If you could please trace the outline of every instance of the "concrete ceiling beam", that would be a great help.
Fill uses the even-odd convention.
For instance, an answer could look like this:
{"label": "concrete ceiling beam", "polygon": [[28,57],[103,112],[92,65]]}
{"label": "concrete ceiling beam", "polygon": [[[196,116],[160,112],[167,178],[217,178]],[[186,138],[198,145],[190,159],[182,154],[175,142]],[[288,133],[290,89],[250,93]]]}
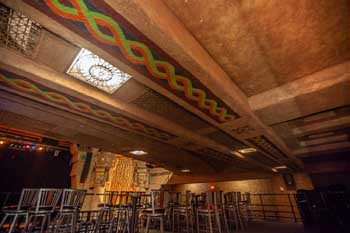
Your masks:
{"label": "concrete ceiling beam", "polygon": [[350,104],[350,61],[342,64],[331,67],[280,86],[270,90],[253,96],[249,98],[249,103],[252,109],[266,124],[271,125],[287,121],[315,113]]}
{"label": "concrete ceiling beam", "polygon": [[350,142],[348,141],[346,142],[341,142],[333,143],[322,145],[314,146],[301,149],[294,150],[293,153],[295,156],[299,156],[304,155],[302,156],[307,156],[308,153],[320,152],[324,151],[342,149],[350,149]]}
{"label": "concrete ceiling beam", "polygon": [[318,122],[311,124],[294,128],[291,129],[292,134],[298,137],[305,135],[316,133],[320,131],[325,130],[330,128],[345,127],[350,127],[350,116],[344,116],[336,118],[325,121]]}

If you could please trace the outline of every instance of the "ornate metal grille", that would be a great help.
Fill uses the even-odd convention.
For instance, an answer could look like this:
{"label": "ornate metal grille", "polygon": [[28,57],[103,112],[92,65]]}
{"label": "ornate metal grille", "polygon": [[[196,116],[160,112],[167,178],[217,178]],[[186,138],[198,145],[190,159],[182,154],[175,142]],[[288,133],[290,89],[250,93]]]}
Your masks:
{"label": "ornate metal grille", "polygon": [[109,189],[109,190],[114,191],[134,191],[133,188],[134,181],[135,163],[133,159],[131,159],[124,157],[118,157],[116,161],[116,163],[114,167],[114,170],[112,170],[112,176],[111,183]]}
{"label": "ornate metal grille", "polygon": [[33,56],[37,45],[41,36],[42,28],[39,24],[31,20],[27,17],[21,13],[9,8],[2,4],[0,4],[0,46],[16,50],[27,56]]}
{"label": "ornate metal grille", "polygon": [[72,76],[79,79],[84,81],[96,87],[109,93],[113,93],[115,91],[128,80],[131,76],[125,73],[104,60],[95,54],[86,49],[82,49],[73,62],[67,73]]}

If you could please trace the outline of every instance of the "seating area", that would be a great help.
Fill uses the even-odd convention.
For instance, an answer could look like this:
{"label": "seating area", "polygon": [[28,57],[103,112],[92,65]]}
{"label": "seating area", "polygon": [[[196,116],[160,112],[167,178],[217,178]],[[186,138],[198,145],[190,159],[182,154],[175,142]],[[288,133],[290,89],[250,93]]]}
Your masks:
{"label": "seating area", "polygon": [[98,209],[90,210],[82,209],[86,195],[86,190],[63,189],[23,189],[17,205],[5,205],[2,210],[1,230],[9,233],[21,231],[26,232],[79,232],[83,233],[94,232],[126,232],[130,233],[141,232],[147,232],[151,230],[174,232],[198,233],[203,232],[213,233],[218,232],[233,232],[247,229],[249,224],[249,213],[250,205],[249,192],[243,195],[238,192],[209,191],[205,193],[196,194],[189,191],[185,193],[162,191],[152,191],[148,194],[141,192],[105,192],[102,196],[102,203],[97,204]]}

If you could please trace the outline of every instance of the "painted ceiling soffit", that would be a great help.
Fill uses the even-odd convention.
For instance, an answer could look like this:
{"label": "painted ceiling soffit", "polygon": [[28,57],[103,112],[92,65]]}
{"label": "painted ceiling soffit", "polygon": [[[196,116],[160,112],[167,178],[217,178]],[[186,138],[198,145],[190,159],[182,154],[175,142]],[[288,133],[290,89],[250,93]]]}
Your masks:
{"label": "painted ceiling soffit", "polygon": [[[33,1],[29,0],[22,0],[44,13],[75,33],[85,38],[93,43],[97,46],[125,63],[163,87],[193,106],[197,108],[212,119],[219,123],[229,123],[231,125],[234,120],[241,117],[231,109],[221,100],[209,90],[195,77],[182,67],[172,58],[164,52],[103,1],[89,0],[37,0]],[[139,132],[163,140],[169,140],[177,137],[157,129],[151,128],[143,124],[116,114],[101,110],[108,113],[113,117],[120,117],[126,120],[134,126],[126,125],[118,126]],[[242,129],[244,133],[255,131],[251,127]],[[106,117],[99,113],[93,117],[101,118]],[[147,132],[142,132],[139,128],[145,127]],[[93,114],[98,110],[92,106]],[[241,134],[240,130],[237,134]]]}
{"label": "painted ceiling soffit", "polygon": [[76,0],[65,1],[53,0],[24,0],[24,1],[47,15],[72,31],[95,44],[97,46],[149,78],[154,82],[166,89],[201,111],[212,119],[219,123],[225,123],[233,120],[239,118],[239,115],[231,109],[220,99],[195,77],[181,66],[172,58],[163,51],[103,1],[91,0],[80,1]]}
{"label": "painted ceiling soffit", "polygon": [[106,121],[118,127],[123,128],[139,133],[143,134],[165,141],[175,138],[176,136],[152,127],[150,127],[142,123],[124,116],[111,112],[88,103],[63,94],[51,89],[10,72],[0,69],[0,84],[14,91],[23,93],[29,95],[29,96],[38,98],[46,102],[60,106],[89,117],[93,117],[106,122]]}

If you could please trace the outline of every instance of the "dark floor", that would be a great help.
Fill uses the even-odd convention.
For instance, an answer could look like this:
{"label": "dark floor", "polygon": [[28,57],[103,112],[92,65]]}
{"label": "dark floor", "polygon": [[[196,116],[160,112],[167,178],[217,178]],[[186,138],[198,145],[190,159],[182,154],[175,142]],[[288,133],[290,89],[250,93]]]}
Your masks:
{"label": "dark floor", "polygon": [[303,224],[299,223],[286,223],[266,222],[253,222],[255,223],[250,223],[246,232],[247,233],[315,233],[312,231],[308,230],[304,228]]}
{"label": "dark floor", "polygon": [[[303,225],[300,223],[286,223],[266,222],[254,222],[249,224],[248,229],[245,231],[237,231],[237,232],[238,233],[316,233],[316,232],[305,229]],[[155,233],[159,231],[157,231],[150,231],[150,233]],[[236,232],[235,230],[231,232]]]}

